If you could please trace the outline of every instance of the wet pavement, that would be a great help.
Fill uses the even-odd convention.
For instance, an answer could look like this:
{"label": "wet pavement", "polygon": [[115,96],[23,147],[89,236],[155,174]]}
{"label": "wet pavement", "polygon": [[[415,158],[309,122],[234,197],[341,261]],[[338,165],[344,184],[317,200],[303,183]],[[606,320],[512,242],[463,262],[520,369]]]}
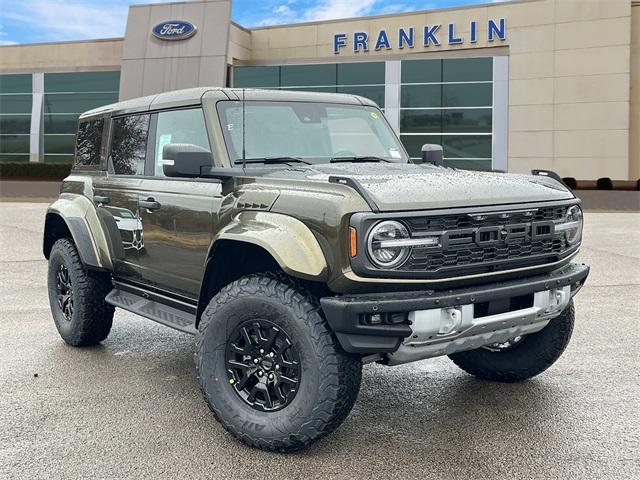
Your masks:
{"label": "wet pavement", "polygon": [[336,432],[305,451],[291,455],[271,454],[251,449],[237,442],[218,425],[200,395],[192,360],[193,338],[123,311],[117,311],[111,335],[98,347],[79,349],[66,346],[59,337],[50,316],[46,290],[46,263],[41,254],[41,233],[46,205],[37,203],[0,203],[0,478],[279,478],[417,478],[426,479],[537,478],[640,478],[640,354],[640,213],[586,213],[585,241],[579,260],[592,265],[591,277],[576,299],[577,319],[572,341],[562,358],[544,374],[525,383],[508,385],[477,381],[443,358],[397,367],[366,366],[360,396],[351,415]]}

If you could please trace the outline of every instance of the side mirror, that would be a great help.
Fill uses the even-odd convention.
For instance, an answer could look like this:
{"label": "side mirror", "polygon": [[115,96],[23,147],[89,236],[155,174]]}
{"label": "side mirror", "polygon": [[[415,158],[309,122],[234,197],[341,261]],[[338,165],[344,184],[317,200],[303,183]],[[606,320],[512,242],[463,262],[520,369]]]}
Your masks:
{"label": "side mirror", "polygon": [[433,144],[423,144],[421,151],[422,156],[421,163],[431,163],[437,166],[443,166],[443,149],[441,145]]}
{"label": "side mirror", "polygon": [[163,146],[162,156],[163,172],[168,177],[199,177],[202,173],[202,167],[211,168],[213,165],[213,157],[210,151],[197,145],[189,144],[167,144]]}

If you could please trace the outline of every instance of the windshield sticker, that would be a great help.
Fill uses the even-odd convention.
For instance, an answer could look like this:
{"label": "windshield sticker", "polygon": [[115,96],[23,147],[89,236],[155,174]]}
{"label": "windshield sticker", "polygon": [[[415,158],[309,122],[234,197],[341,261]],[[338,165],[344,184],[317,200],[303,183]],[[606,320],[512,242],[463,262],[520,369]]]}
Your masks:
{"label": "windshield sticker", "polygon": [[371,118],[376,119],[378,118],[378,116],[377,112],[370,112],[370,114]]}
{"label": "windshield sticker", "polygon": [[392,148],[389,150],[389,154],[392,158],[396,159],[400,159],[401,157],[400,151],[394,148]]}

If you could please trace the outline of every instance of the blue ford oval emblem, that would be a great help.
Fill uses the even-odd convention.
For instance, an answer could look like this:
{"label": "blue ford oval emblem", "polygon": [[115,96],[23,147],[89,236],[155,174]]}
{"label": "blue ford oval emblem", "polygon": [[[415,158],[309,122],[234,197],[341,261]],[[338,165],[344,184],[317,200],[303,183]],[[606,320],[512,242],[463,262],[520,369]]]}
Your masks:
{"label": "blue ford oval emblem", "polygon": [[156,37],[163,40],[182,40],[190,37],[196,33],[196,27],[191,23],[184,21],[171,20],[160,23],[152,29],[152,34]]}

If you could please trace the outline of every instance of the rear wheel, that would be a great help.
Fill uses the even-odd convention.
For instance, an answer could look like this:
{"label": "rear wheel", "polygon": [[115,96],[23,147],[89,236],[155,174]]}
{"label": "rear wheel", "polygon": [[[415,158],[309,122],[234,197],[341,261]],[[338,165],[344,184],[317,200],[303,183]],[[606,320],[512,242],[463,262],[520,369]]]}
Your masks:
{"label": "rear wheel", "polygon": [[88,271],[83,266],[75,246],[70,240],[65,238],[55,242],[50,253],[48,269],[48,289],[50,305],[55,324],[60,335],[67,344],[74,346],[85,346],[97,344],[106,338],[111,330],[114,308],[105,302],[105,297],[112,288],[109,275],[99,272]]}
{"label": "rear wheel", "polygon": [[359,357],[343,352],[321,313],[317,299],[302,286],[283,276],[251,275],[230,284],[213,298],[203,314],[199,329],[195,359],[199,379],[205,399],[219,422],[238,439],[252,446],[266,450],[287,452],[301,449],[337,428],[347,416],[355,402],[361,381],[361,365]]}
{"label": "rear wheel", "polygon": [[519,336],[502,343],[489,345],[478,349],[456,353],[449,356],[453,362],[465,371],[481,379],[504,382],[516,382],[525,380],[541,373],[554,364],[564,351],[571,337],[574,321],[574,308],[572,300],[562,313],[557,317],[553,319],[541,330],[535,333],[524,336]]}

